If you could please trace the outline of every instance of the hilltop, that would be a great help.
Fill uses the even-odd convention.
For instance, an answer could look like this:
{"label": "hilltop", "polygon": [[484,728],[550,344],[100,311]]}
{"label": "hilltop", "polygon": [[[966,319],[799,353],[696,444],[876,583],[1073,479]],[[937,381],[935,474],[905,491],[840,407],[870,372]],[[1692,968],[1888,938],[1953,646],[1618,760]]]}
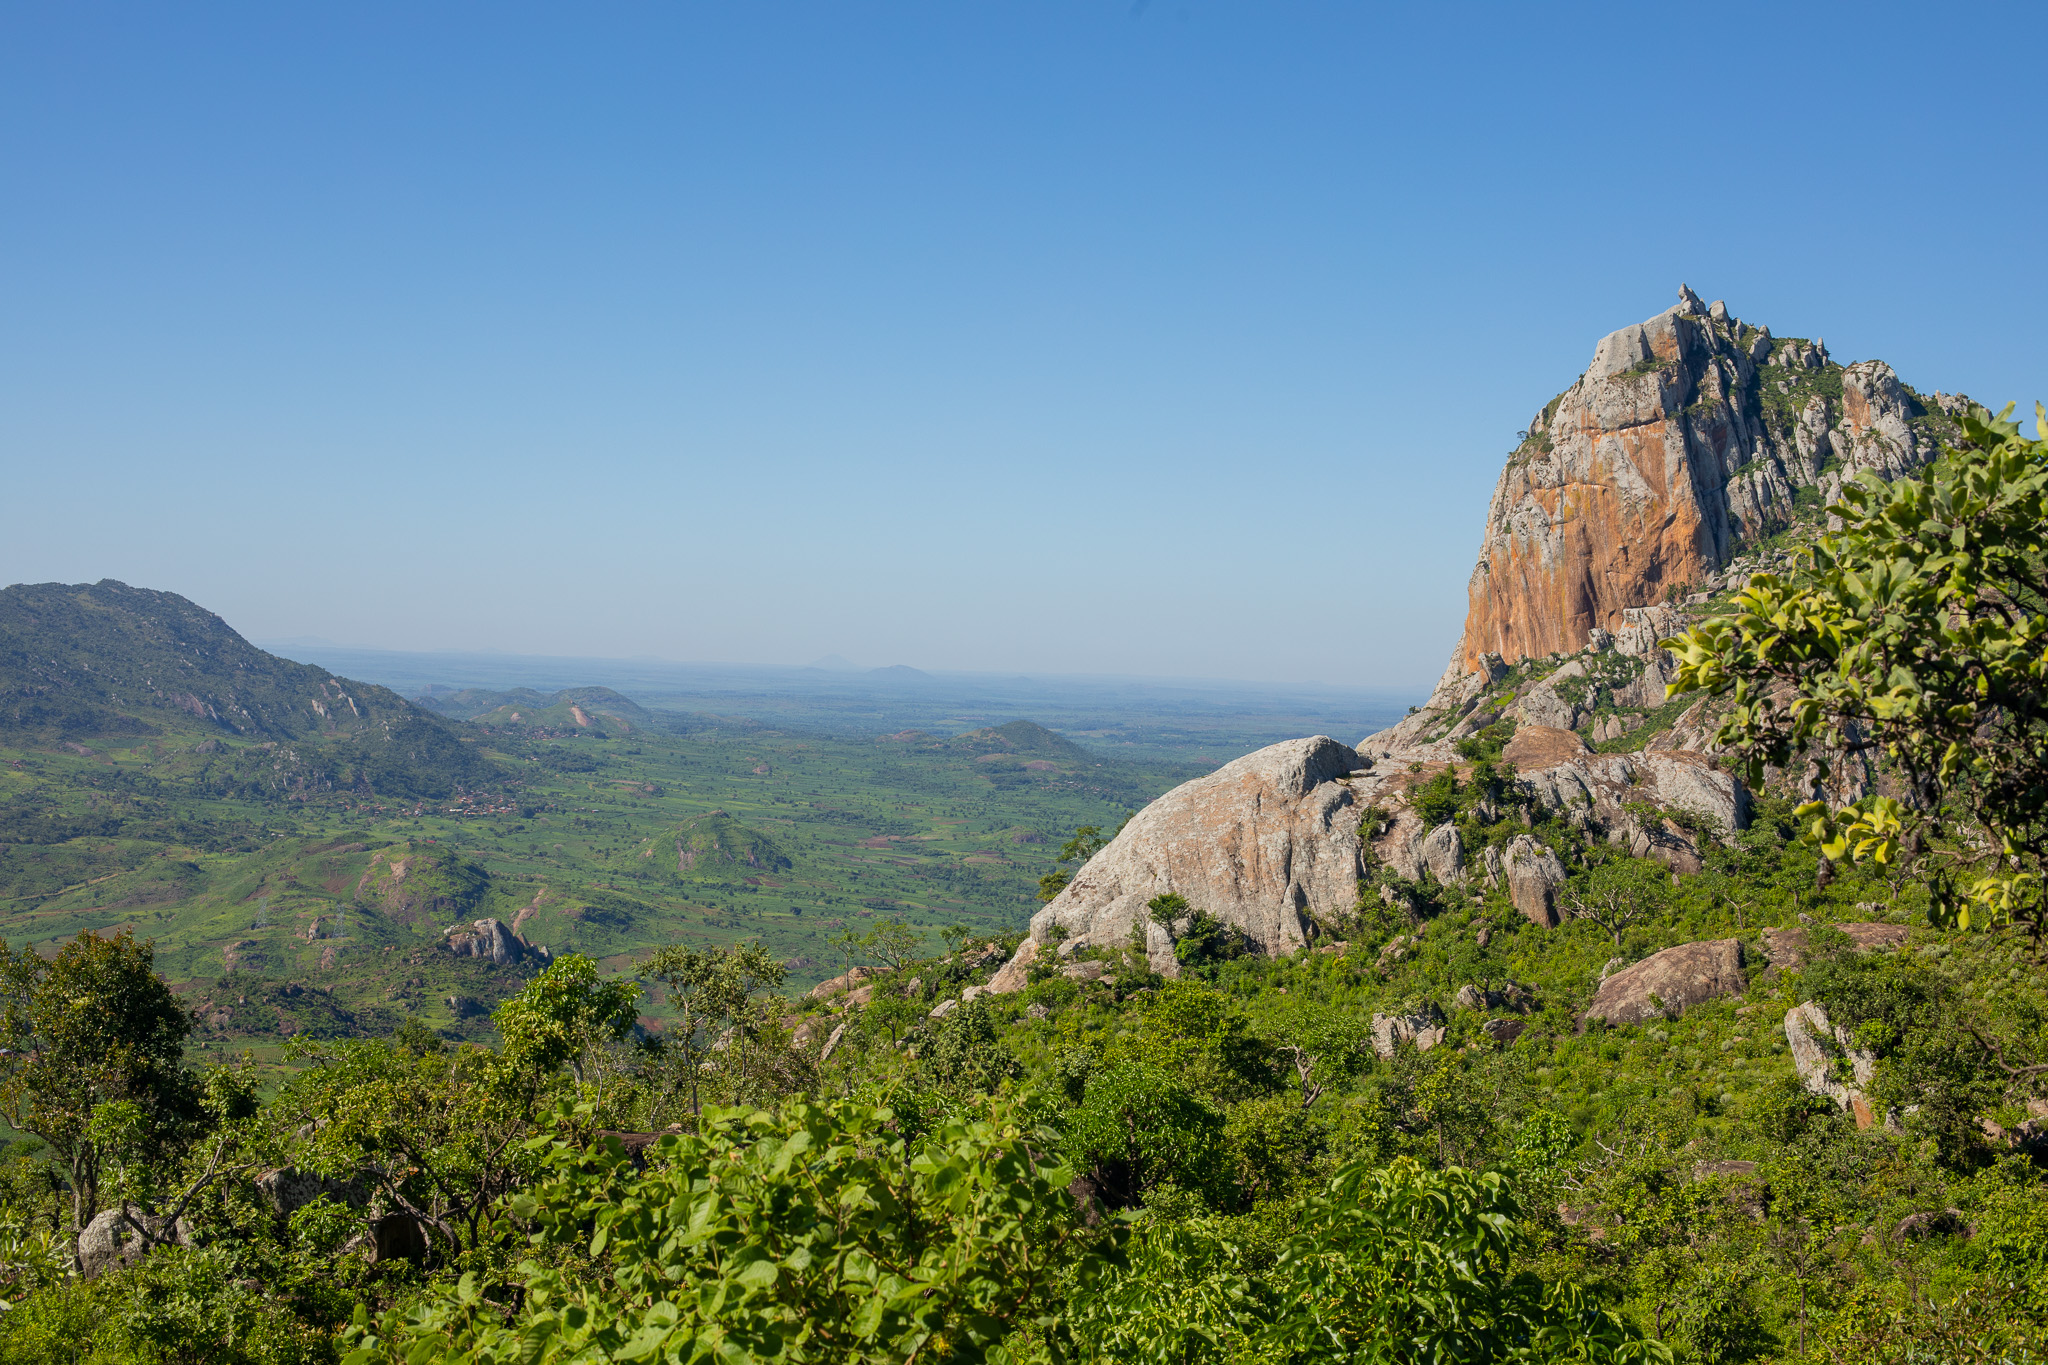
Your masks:
{"label": "hilltop", "polygon": [[0,731],[31,745],[85,750],[92,739],[155,739],[156,776],[220,787],[262,788],[303,797],[339,792],[439,798],[460,788],[488,785],[503,775],[445,722],[379,686],[360,683],[258,650],[214,614],[180,596],[104,580],[92,585],[16,585],[0,590]]}

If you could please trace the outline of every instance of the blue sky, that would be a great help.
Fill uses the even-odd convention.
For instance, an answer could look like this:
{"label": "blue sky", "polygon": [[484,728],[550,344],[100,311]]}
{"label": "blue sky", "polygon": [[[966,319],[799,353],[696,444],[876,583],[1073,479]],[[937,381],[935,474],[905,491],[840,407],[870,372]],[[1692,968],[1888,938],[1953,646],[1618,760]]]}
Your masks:
{"label": "blue sky", "polygon": [[1667,6],[836,3],[823,4],[0,5],[0,581],[120,579],[188,594],[254,637],[311,636],[375,646],[781,663],[837,652],[865,664],[1383,684],[1433,679],[1456,637],[1487,498],[1515,429],[1582,369],[1600,335],[1669,306],[1680,281],[1783,334],[1825,336],[1837,359],[1887,358],[1909,382],[2002,402],[2045,397],[2043,7]]}

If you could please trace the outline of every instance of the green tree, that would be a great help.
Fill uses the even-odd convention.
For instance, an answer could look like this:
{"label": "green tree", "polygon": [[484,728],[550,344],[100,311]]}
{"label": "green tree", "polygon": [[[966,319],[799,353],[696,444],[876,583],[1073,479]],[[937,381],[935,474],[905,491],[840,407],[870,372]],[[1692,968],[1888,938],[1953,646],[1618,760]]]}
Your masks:
{"label": "green tree", "polygon": [[568,1064],[579,1086],[585,1081],[585,1060],[592,1047],[630,1034],[637,1018],[638,987],[629,980],[602,978],[597,963],[581,954],[571,954],[553,963],[495,1011],[492,1017],[504,1042],[505,1055],[544,1074]]}
{"label": "green tree", "polygon": [[1046,1331],[1064,1283],[1091,1276],[1104,1235],[1086,1232],[1063,1192],[1070,1173],[1043,1162],[1020,1129],[1005,1119],[947,1119],[923,1141],[906,1141],[892,1111],[845,1102],[828,1106],[794,1103],[776,1112],[708,1111],[702,1134],[665,1138],[642,1173],[615,1147],[585,1154],[558,1144],[549,1157],[549,1178],[513,1202],[541,1246],[566,1252],[565,1261],[528,1260],[515,1273],[507,1308],[475,1277],[375,1321],[359,1311],[347,1365],[514,1360],[877,1362],[980,1362],[1013,1331]]}
{"label": "green tree", "polygon": [[1295,1229],[1267,1265],[1235,1244],[1224,1224],[1206,1221],[1146,1230],[1131,1251],[1128,1271],[1105,1275],[1075,1306],[1074,1332],[1086,1360],[1178,1364],[1185,1361],[1400,1362],[1670,1361],[1668,1350],[1633,1333],[1612,1314],[1590,1305],[1571,1284],[1548,1285],[1513,1266],[1523,1240],[1511,1187],[1504,1176],[1455,1168],[1438,1172],[1402,1158],[1385,1167],[1353,1164],[1295,1213]]}
{"label": "green tree", "polygon": [[1370,1024],[1354,1009],[1348,1009],[1322,1002],[1298,998],[1268,1020],[1263,1035],[1284,1067],[1292,1072],[1299,1088],[1300,1109],[1309,1110],[1326,1091],[1356,1075],[1366,1064],[1371,1036]]}
{"label": "green tree", "polygon": [[1130,1207],[1161,1186],[1171,1185],[1222,1201],[1224,1115],[1175,1073],[1143,1062],[1128,1060],[1107,1065],[1087,1078],[1084,1100],[1068,1118],[1062,1150],[1067,1160],[1113,1206]]}
{"label": "green tree", "polygon": [[49,959],[0,943],[0,1110],[13,1127],[42,1139],[69,1171],[75,1229],[82,1229],[97,1212],[100,1177],[110,1125],[99,1112],[108,1104],[126,1105],[118,1125],[125,1145],[143,1159],[164,1159],[191,1134],[203,1115],[198,1078],[183,1063],[183,1044],[192,1026],[191,1017],[153,970],[153,948],[125,931],[110,938],[84,932]]}
{"label": "green tree", "polygon": [[1108,844],[1113,836],[1105,836],[1099,826],[1084,825],[1077,828],[1073,836],[1063,844],[1055,859],[1057,866],[1054,871],[1040,878],[1038,900],[1050,903],[1071,880],[1072,873],[1065,866],[1072,863],[1076,869],[1084,865],[1098,852]]}
{"label": "green tree", "polygon": [[332,1044],[300,1043],[287,1056],[308,1063],[284,1088],[271,1111],[278,1126],[302,1132],[291,1155],[294,1166],[339,1180],[368,1183],[389,1208],[411,1216],[444,1258],[450,1260],[488,1240],[503,1212],[498,1201],[520,1183],[536,1164],[526,1148],[564,1084],[559,1063],[540,1070],[532,1057],[508,1058],[476,1046],[416,1054],[381,1040],[349,1040]]}
{"label": "green tree", "polygon": [[934,1085],[955,1094],[993,1091],[1005,1080],[1015,1077],[1020,1069],[997,1035],[993,1015],[986,1001],[978,999],[954,1010],[940,1020],[935,1033],[922,1049],[921,1069]]}
{"label": "green tree", "polygon": [[924,940],[921,933],[900,919],[892,918],[877,923],[856,941],[859,950],[884,971],[898,971],[922,956]]}
{"label": "green tree", "polygon": [[663,983],[668,1004],[678,1017],[664,1035],[664,1046],[677,1060],[693,1117],[701,1112],[700,1071],[713,1044],[723,1038],[729,1051],[736,1040],[744,1046],[759,1030],[760,1014],[755,1000],[758,992],[776,990],[786,978],[786,967],[758,943],[701,949],[673,944],[658,950],[642,968],[646,975]]}
{"label": "green tree", "polygon": [[1731,611],[1664,643],[1679,656],[1678,677],[1669,690],[1730,696],[1716,739],[1741,750],[1754,783],[1767,765],[1785,769],[1809,759],[1824,778],[1844,764],[1880,758],[1898,773],[1911,801],[1878,795],[1844,803],[1822,783],[1801,815],[1826,858],[1891,864],[1900,859],[1929,868],[1937,920],[1969,927],[1972,911],[2025,924],[2038,943],[2044,934],[2042,864],[2048,853],[2048,415],[2041,416],[2040,440],[2024,440],[2008,409],[1998,420],[1981,410],[1963,418],[1964,442],[1917,476],[1886,484],[1866,471],[1846,486],[1831,512],[1842,524],[1807,551],[1805,570],[1791,578],[1754,575]]}

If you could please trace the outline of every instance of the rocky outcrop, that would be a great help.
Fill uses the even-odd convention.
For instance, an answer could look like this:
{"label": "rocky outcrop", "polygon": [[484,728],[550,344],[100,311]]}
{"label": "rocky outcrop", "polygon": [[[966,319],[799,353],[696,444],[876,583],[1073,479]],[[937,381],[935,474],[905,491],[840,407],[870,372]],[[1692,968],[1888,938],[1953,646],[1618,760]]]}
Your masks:
{"label": "rocky outcrop", "polygon": [[[1499,477],[1468,592],[1468,614],[1456,670],[1471,674],[1489,653],[1506,661],[1580,650],[1593,630],[1620,631],[1626,609],[1656,605],[1678,586],[1699,584],[1726,564],[1737,545],[1785,524],[1796,489],[1817,484],[1831,458],[1890,477],[1916,469],[1939,451],[1935,442],[1909,424],[1924,411],[1882,361],[1837,367],[1821,343],[1772,338],[1768,329],[1745,324],[1682,287],[1675,307],[1602,339],[1585,374],[1537,414]],[[1838,379],[1839,406],[1828,396]]]}
{"label": "rocky outcrop", "polygon": [[1517,834],[1509,844],[1501,860],[1502,876],[1506,882],[1510,900],[1521,914],[1539,927],[1554,928],[1560,921],[1556,896],[1566,880],[1566,871],[1552,849],[1538,843],[1528,834]]}
{"label": "rocky outcrop", "polygon": [[1840,1108],[1854,1115],[1858,1128],[1868,1128],[1876,1121],[1873,1109],[1863,1091],[1874,1075],[1876,1060],[1874,1053],[1856,1047],[1848,1030],[1832,1024],[1824,1008],[1816,1001],[1808,1001],[1787,1012],[1783,1027],[1799,1078],[1810,1092],[1832,1098]]}
{"label": "rocky outcrop", "polygon": [[183,1220],[173,1223],[167,1218],[150,1215],[130,1206],[126,1208],[118,1206],[100,1211],[78,1234],[77,1252],[80,1271],[85,1279],[93,1279],[110,1268],[135,1264],[153,1245],[192,1246],[191,1231]]}
{"label": "rocky outcrop", "polygon": [[1430,1016],[1421,1014],[1392,1016],[1375,1013],[1371,1023],[1372,1047],[1381,1058],[1392,1058],[1397,1047],[1403,1044],[1411,1044],[1419,1051],[1427,1051],[1442,1042],[1445,1032],[1444,1026]]}
{"label": "rocky outcrop", "polygon": [[509,966],[529,961],[544,965],[552,961],[551,951],[544,946],[527,942],[499,919],[491,918],[453,926],[443,932],[442,946],[453,955],[486,958],[495,966]]}
{"label": "rocky outcrop", "polygon": [[851,990],[876,974],[866,967],[853,967],[845,973],[818,983],[806,993],[809,999],[824,1000]]}
{"label": "rocky outcrop", "polygon": [[1638,1024],[1655,1018],[1672,1018],[1705,1001],[1722,996],[1739,995],[1745,988],[1742,950],[1737,939],[1724,939],[1691,943],[1667,949],[1604,978],[1581,1023],[1598,1019],[1613,1025]]}
{"label": "rocky outcrop", "polygon": [[[1321,736],[1267,747],[1173,790],[1146,807],[1031,921],[1029,943],[1044,944],[1064,929],[1066,951],[1096,946],[1121,947],[1141,939],[1152,969],[1168,977],[1179,975],[1173,949],[1175,926],[1159,923],[1146,907],[1153,898],[1172,893],[1238,931],[1249,943],[1272,955],[1304,948],[1318,918],[1332,918],[1351,911],[1364,867],[1358,822],[1374,791],[1360,757],[1346,745]],[[1025,958],[1027,943],[990,985],[999,991],[1022,988],[1014,967]]]}

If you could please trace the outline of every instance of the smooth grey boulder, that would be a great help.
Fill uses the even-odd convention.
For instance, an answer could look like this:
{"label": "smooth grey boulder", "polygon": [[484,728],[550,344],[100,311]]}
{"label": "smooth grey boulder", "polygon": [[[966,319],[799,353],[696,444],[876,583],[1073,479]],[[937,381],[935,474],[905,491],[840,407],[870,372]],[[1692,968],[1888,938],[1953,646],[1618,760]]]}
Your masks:
{"label": "smooth grey boulder", "polygon": [[999,994],[1022,988],[1022,971],[1012,970],[1064,929],[1062,952],[1096,946],[1123,947],[1139,936],[1153,970],[1166,977],[1178,976],[1172,926],[1158,923],[1146,908],[1149,901],[1170,892],[1233,928],[1267,955],[1283,955],[1304,948],[1318,918],[1334,921],[1353,908],[1364,867],[1358,823],[1371,795],[1352,783],[1365,777],[1366,764],[1354,750],[1324,735],[1269,746],[1169,792],[1140,811],[1031,922],[1029,939],[990,983]]}
{"label": "smooth grey boulder", "polygon": [[1671,1018],[1712,998],[1740,994],[1746,987],[1741,946],[1736,938],[1690,943],[1667,949],[1604,978],[1581,1023],[1602,1019],[1613,1025],[1638,1024],[1652,1019]]}
{"label": "smooth grey boulder", "polygon": [[1446,822],[1430,831],[1422,842],[1419,861],[1436,881],[1447,885],[1463,879],[1462,844],[1456,824]]}

